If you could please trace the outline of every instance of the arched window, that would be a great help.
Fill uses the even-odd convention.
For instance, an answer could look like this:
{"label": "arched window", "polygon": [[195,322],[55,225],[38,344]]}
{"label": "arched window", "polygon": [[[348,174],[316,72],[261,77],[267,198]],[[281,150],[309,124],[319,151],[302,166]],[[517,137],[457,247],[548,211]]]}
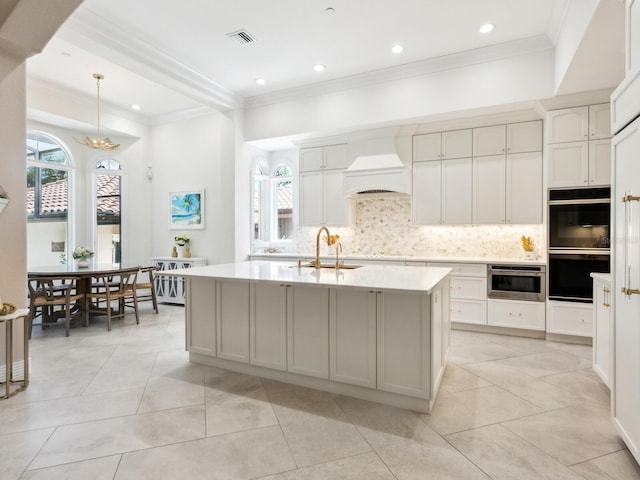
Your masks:
{"label": "arched window", "polygon": [[252,194],[252,214],[253,242],[254,248],[268,247],[274,245],[290,243],[294,237],[293,192],[293,170],[291,166],[285,163],[280,163],[268,173],[269,169],[264,162],[258,162],[253,169]]}
{"label": "arched window", "polygon": [[277,167],[272,178],[272,194],[274,195],[273,208],[272,239],[277,240],[291,240],[294,232],[293,217],[293,195],[292,172],[291,167],[285,164]]}
{"label": "arched window", "polygon": [[27,134],[26,143],[27,171],[27,252],[29,265],[43,265],[57,263],[66,263],[69,231],[70,181],[71,168],[68,154],[61,144],[51,136],[41,133],[33,132]]}
{"label": "arched window", "polygon": [[120,240],[121,226],[121,178],[122,168],[120,163],[113,159],[104,159],[97,162],[95,169],[95,180],[94,184],[95,194],[96,255],[98,263],[120,263],[121,257],[121,244]]}

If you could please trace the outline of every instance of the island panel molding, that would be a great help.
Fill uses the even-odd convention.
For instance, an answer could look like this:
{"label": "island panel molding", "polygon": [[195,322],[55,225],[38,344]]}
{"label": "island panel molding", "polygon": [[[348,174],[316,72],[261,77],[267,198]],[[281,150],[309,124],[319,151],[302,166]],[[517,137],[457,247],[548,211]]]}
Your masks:
{"label": "island panel molding", "polygon": [[164,275],[184,278],[186,293],[186,345],[191,362],[222,368],[423,412],[431,412],[445,368],[449,347],[449,268],[440,268],[370,265],[351,270],[303,268],[288,262],[251,261],[240,263],[198,267],[167,271]]}

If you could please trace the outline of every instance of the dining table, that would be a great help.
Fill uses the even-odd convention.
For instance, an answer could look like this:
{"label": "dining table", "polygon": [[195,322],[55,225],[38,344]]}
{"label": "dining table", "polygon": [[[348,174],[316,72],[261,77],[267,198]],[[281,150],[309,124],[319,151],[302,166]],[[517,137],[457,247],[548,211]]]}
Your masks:
{"label": "dining table", "polygon": [[82,310],[83,325],[88,326],[89,316],[89,297],[85,294],[90,293],[92,286],[92,280],[95,276],[112,275],[118,275],[121,271],[135,268],[140,269],[142,265],[136,264],[110,263],[104,263],[90,262],[88,266],[80,266],[75,262],[71,263],[28,267],[27,273],[29,279],[33,278],[44,277],[53,279],[67,277],[72,277],[76,279],[76,284],[77,292],[84,295],[82,300],[82,304],[77,307]]}

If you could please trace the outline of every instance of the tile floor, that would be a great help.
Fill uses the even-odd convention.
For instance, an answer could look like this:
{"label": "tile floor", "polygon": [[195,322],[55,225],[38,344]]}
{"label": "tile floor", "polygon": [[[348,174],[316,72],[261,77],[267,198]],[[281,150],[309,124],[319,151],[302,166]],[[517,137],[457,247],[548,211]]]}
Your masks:
{"label": "tile floor", "polygon": [[98,317],[89,328],[75,328],[66,339],[63,328],[35,329],[31,343],[32,383],[26,391],[0,403],[0,479],[118,479],[261,479],[265,480],[320,479],[465,479],[617,479],[640,479],[640,469],[615,433],[609,418],[609,393],[591,369],[591,347],[503,336],[454,331],[448,369],[433,413],[426,415],[189,363],[184,348],[183,307],[162,305],[157,316],[145,304],[139,326],[131,320],[115,321],[111,333]]}

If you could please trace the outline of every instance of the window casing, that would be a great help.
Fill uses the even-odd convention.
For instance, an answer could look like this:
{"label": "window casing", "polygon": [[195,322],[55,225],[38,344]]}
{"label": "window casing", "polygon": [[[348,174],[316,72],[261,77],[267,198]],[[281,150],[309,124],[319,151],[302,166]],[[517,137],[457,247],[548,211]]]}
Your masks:
{"label": "window casing", "polygon": [[272,169],[271,174],[266,174],[267,168],[264,164],[258,163],[254,168],[252,177],[252,240],[254,249],[276,246],[284,246],[291,245],[295,236],[293,184],[293,168],[285,163],[280,163]]}

